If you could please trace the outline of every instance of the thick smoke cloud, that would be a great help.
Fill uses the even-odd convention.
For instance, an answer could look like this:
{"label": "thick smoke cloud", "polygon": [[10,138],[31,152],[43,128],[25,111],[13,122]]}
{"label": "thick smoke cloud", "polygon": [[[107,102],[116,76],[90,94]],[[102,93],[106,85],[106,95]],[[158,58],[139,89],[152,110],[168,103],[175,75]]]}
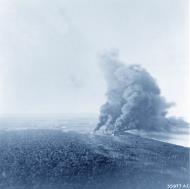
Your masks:
{"label": "thick smoke cloud", "polygon": [[103,54],[100,59],[100,64],[104,74],[107,85],[107,102],[103,105],[102,105],[98,124],[94,131],[96,131],[103,127],[106,132],[114,134],[120,134],[128,130],[137,129],[135,130],[154,131],[171,131],[179,127],[183,128],[188,126],[188,123],[179,118],[171,117],[167,117],[167,110],[174,104],[166,102],[165,98],[161,96],[159,88],[155,80],[145,69],[138,65],[130,65],[128,66],[119,61],[118,56],[119,52],[116,50],[112,50],[111,52]]}

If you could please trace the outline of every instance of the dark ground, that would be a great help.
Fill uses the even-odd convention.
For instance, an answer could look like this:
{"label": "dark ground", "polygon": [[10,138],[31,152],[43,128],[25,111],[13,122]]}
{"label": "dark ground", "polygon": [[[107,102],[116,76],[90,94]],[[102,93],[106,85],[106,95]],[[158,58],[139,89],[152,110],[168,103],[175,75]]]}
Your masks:
{"label": "dark ground", "polygon": [[166,189],[168,184],[187,184],[190,182],[189,163],[189,155],[190,149],[149,139],[145,139],[141,137],[130,134],[118,137],[86,134],[82,134],[71,132],[63,132],[56,130],[25,130],[21,131],[4,131],[0,132],[0,189],[80,189]]}

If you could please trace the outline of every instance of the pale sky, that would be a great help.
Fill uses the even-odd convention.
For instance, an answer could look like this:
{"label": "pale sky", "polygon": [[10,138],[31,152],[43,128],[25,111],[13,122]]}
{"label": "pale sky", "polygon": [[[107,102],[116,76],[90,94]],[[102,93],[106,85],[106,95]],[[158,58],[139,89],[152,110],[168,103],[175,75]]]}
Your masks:
{"label": "pale sky", "polygon": [[161,89],[162,93],[168,100],[176,103],[176,107],[172,109],[171,114],[182,116],[188,118],[188,64],[187,39],[188,35],[187,30],[187,18],[188,0],[86,0],[0,0],[0,114],[34,114],[79,113],[98,113],[100,106],[105,100],[105,94],[106,88],[102,73],[98,66],[97,55],[105,49],[116,48],[120,49],[120,54],[121,60],[129,64],[133,63],[137,63],[146,68],[157,81]]}

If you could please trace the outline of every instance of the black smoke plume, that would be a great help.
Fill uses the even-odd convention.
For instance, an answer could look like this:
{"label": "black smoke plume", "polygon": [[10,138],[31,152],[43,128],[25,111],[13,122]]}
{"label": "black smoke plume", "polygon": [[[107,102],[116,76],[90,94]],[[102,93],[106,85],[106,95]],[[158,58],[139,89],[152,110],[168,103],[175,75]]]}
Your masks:
{"label": "black smoke plume", "polygon": [[173,104],[167,102],[163,96],[161,96],[160,90],[155,80],[145,69],[138,65],[127,65],[122,63],[118,58],[119,54],[117,50],[113,50],[100,56],[100,64],[104,74],[107,86],[107,90],[106,94],[107,100],[105,104],[101,106],[99,121],[94,131],[96,131],[103,127],[107,133],[117,134],[121,134],[128,130],[132,130],[157,131],[170,131],[174,130],[179,127],[184,128],[188,128],[188,123],[180,118],[170,117],[167,116],[168,110]]}

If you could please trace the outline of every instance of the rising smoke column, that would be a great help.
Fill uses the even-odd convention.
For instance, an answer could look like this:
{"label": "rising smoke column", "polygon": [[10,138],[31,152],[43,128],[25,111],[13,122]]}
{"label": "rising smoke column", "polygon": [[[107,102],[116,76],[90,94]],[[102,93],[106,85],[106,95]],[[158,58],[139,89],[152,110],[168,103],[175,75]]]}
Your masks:
{"label": "rising smoke column", "polygon": [[106,132],[116,134],[120,134],[127,130],[135,129],[139,130],[152,131],[168,131],[172,130],[172,126],[178,126],[185,127],[189,125],[186,122],[180,119],[173,117],[167,117],[167,109],[173,105],[166,102],[165,98],[161,96],[159,88],[155,80],[145,69],[138,65],[131,65],[127,66],[118,60],[118,51],[114,50],[101,56],[100,64],[104,74],[107,86],[107,93],[106,91],[107,102],[101,107],[99,121],[95,130],[96,131],[103,127],[104,127]]}

